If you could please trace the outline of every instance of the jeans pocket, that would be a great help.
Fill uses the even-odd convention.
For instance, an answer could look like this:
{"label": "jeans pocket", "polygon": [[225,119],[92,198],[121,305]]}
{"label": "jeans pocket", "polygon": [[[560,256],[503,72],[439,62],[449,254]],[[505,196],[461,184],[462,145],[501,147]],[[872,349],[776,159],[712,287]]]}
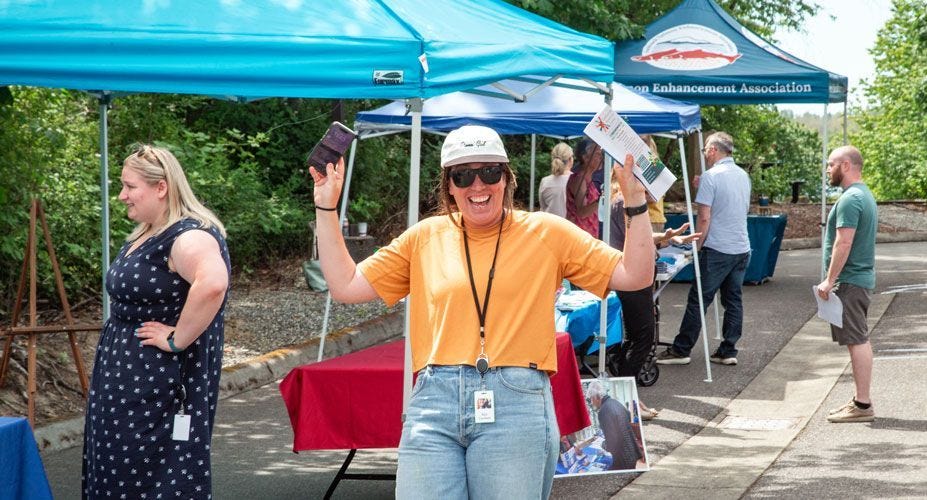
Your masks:
{"label": "jeans pocket", "polygon": [[549,383],[546,373],[535,369],[516,367],[503,367],[498,370],[499,375],[499,379],[503,386],[514,391],[530,394],[542,394],[544,389],[545,385]]}
{"label": "jeans pocket", "polygon": [[424,387],[430,375],[429,372],[430,371],[429,367],[425,367],[417,373],[414,385],[410,394],[410,397],[416,396]]}

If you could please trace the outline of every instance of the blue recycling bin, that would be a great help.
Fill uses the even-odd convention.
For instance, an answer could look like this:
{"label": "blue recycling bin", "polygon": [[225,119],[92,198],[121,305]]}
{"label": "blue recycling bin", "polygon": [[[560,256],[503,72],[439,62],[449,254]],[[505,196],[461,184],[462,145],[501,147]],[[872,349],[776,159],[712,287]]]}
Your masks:
{"label": "blue recycling bin", "polygon": [[[744,283],[760,285],[773,276],[777,261],[787,221],[787,215],[783,214],[775,215],[752,215],[748,216],[747,229],[751,247],[751,257],[745,275]],[[666,214],[667,221],[664,228],[673,228],[678,227],[688,221],[687,214]],[[672,281],[676,282],[691,282],[694,278],[694,266],[690,264],[676,275]]]}

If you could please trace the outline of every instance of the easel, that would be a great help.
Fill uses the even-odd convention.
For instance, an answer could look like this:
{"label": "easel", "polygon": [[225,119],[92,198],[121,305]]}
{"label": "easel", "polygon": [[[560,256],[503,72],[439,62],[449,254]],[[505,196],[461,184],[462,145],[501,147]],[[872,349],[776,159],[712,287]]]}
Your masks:
{"label": "easel", "polygon": [[[65,291],[62,277],[53,246],[43,207],[38,199],[33,199],[31,204],[29,232],[11,320],[9,328],[2,332],[5,337],[2,361],[0,365],[0,388],[4,384],[12,350],[13,339],[18,335],[28,335],[28,419],[33,428],[35,423],[36,365],[36,347],[38,335],[46,333],[67,332],[84,399],[88,396],[89,383],[74,332],[100,330],[100,325],[76,325],[72,316],[69,303]],[[60,302],[68,325],[59,325],[37,326],[37,251],[36,230],[38,221],[41,222],[47,249],[53,270]],[[27,267],[29,271],[29,326],[17,326],[19,321],[25,289]]]}

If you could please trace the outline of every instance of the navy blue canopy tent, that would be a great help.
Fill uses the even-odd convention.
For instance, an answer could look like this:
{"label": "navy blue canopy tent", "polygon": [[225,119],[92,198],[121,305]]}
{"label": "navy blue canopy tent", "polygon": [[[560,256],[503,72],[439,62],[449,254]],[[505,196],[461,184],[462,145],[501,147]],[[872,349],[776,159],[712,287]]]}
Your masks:
{"label": "navy blue canopy tent", "polygon": [[781,50],[740,24],[712,0],[685,0],[677,7],[647,26],[644,39],[621,42],[616,46],[615,80],[636,89],[667,97],[705,104],[812,103],[845,102],[847,97],[847,78],[819,68]]}
{"label": "navy blue canopy tent", "polygon": [[[646,27],[644,39],[624,41],[616,46],[614,80],[639,90],[666,97],[704,104],[825,103],[825,116],[828,102],[843,102],[845,108],[847,97],[847,78],[819,68],[783,51],[743,26],[712,0],[685,0],[675,8]],[[827,130],[824,119],[822,175],[822,233],[825,208]],[[688,205],[689,221],[693,228],[692,209]],[[698,279],[698,256],[695,254],[695,270]],[[688,178],[683,182],[688,192]],[[680,154],[685,155],[680,141]],[[699,142],[702,147],[702,137],[699,131]],[[715,312],[716,320],[718,315],[716,302]],[[702,325],[706,324],[702,312]]]}

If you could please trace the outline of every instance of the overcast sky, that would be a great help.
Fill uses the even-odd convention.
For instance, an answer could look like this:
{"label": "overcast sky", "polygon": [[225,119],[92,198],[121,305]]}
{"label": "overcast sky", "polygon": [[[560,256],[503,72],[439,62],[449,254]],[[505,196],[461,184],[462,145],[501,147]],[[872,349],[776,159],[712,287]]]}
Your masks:
{"label": "overcast sky", "polygon": [[[816,66],[848,77],[850,92],[850,104],[864,104],[859,85],[861,79],[871,79],[875,70],[872,58],[868,51],[873,47],[878,32],[891,15],[891,0],[816,0],[822,7],[817,15],[806,20],[804,32],[777,31],[776,36],[780,48]],[[800,105],[782,105],[778,107],[792,110],[797,114],[808,112],[823,114],[823,104],[804,104]],[[827,110],[832,113],[842,111],[842,104],[831,104]]]}

